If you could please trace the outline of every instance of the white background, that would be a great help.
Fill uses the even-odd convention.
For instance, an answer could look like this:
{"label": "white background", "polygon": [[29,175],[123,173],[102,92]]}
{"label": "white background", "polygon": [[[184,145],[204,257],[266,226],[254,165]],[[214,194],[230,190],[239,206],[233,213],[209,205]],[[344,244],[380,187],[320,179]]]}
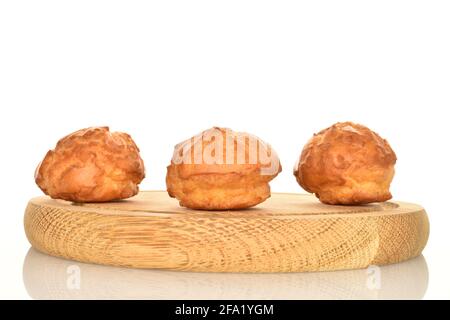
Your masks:
{"label": "white background", "polygon": [[1,134],[0,193],[2,197],[0,228],[0,298],[28,298],[22,279],[22,266],[29,247],[22,228],[23,212],[29,198],[42,194],[33,181],[34,168],[60,137],[80,128],[108,124],[111,129],[130,133],[140,147],[147,169],[147,177],[141,189],[165,189],[165,171],[176,143],[214,125],[250,132],[269,142],[278,151],[284,170],[272,183],[272,191],[303,192],[292,175],[292,168],[304,144],[313,133],[338,121],[350,120],[367,125],[389,140],[399,159],[392,190],[395,199],[419,203],[427,209],[431,223],[431,237],[424,254],[429,270],[429,283],[425,298],[450,298],[450,209],[448,205],[450,173],[449,130],[450,84],[450,1],[243,1],[0,1],[0,125]]}

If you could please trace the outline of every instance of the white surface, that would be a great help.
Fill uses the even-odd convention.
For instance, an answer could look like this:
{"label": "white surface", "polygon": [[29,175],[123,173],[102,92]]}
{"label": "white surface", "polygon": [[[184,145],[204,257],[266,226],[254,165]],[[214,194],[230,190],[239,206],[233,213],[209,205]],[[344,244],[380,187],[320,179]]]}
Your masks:
{"label": "white surface", "polygon": [[428,211],[431,222],[431,238],[424,253],[430,278],[424,298],[450,298],[450,265],[449,166],[450,162],[448,116],[450,100],[450,3],[445,1],[155,1],[4,1],[0,2],[0,124],[2,147],[0,168],[2,204],[0,231],[0,298],[29,298],[22,276],[22,267],[29,248],[22,226],[23,212],[29,198],[41,194],[33,180],[35,166],[60,137],[77,129],[95,125],[109,125],[112,129],[129,132],[141,148],[148,175],[141,189],[164,189],[165,172],[174,144],[206,128],[217,125],[253,133],[271,143],[280,156],[284,170],[272,183],[272,191],[302,192],[292,175],[291,171],[303,145],[313,133],[337,121],[350,120],[365,124],[389,140],[399,159],[392,189],[395,199],[422,204]]}

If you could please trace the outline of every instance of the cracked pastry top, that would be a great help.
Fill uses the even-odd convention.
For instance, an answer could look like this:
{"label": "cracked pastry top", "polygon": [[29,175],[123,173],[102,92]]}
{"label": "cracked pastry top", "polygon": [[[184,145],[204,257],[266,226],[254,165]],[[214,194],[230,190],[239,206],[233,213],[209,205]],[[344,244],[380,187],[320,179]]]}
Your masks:
{"label": "cracked pastry top", "polygon": [[105,202],[128,198],[137,194],[139,190],[138,186],[145,176],[144,164],[140,156],[138,147],[128,134],[120,132],[110,132],[109,127],[92,127],[77,131],[59,140],[54,150],[49,151],[36,170],[35,181],[43,192],[53,198],[77,202]]}
{"label": "cracked pastry top", "polygon": [[315,194],[321,202],[328,204],[347,205],[365,204],[375,202],[383,202],[393,198],[389,190],[395,173],[394,166],[397,160],[396,155],[387,141],[365,126],[349,122],[336,124],[314,135],[304,147],[299,160],[294,169],[294,174],[299,184],[307,191]]}

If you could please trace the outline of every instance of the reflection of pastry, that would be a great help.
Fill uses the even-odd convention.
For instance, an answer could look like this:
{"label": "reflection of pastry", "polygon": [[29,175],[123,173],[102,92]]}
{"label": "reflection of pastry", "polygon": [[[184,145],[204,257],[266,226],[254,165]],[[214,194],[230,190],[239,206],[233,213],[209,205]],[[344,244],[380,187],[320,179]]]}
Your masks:
{"label": "reflection of pastry", "polygon": [[181,206],[197,209],[216,210],[239,209],[251,207],[260,203],[270,197],[270,188],[268,183],[281,171],[279,160],[274,150],[267,144],[255,136],[246,133],[234,132],[229,129],[215,127],[205,131],[179,144],[175,148],[174,155],[168,169],[166,180],[169,195],[178,199]]}
{"label": "reflection of pastry", "polygon": [[308,192],[315,193],[321,202],[329,204],[362,204],[387,201],[392,198],[389,188],[394,175],[394,166],[396,162],[396,156],[389,143],[367,127],[349,122],[335,124],[315,135],[304,148],[299,161],[294,170],[298,183]]}
{"label": "reflection of pastry", "polygon": [[43,192],[53,198],[79,202],[103,202],[128,198],[138,193],[138,185],[143,179],[145,175],[143,162],[139,154],[139,149],[128,134],[119,132],[110,132],[108,127],[92,127],[75,132],[65,137],[58,142],[55,149],[49,151],[37,169],[35,176],[36,182]]}

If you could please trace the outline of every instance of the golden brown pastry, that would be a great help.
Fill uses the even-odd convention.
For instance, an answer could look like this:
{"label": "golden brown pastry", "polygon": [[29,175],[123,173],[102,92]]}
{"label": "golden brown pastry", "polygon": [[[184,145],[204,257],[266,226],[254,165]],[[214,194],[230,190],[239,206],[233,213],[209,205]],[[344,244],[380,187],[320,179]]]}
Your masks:
{"label": "golden brown pastry", "polygon": [[389,188],[394,175],[394,166],[396,162],[396,156],[389,143],[367,127],[349,122],[336,124],[314,135],[304,148],[298,163],[293,170],[299,184],[307,191],[315,194],[321,202],[328,204],[352,205],[386,201],[392,198]]}
{"label": "golden brown pastry", "polygon": [[167,168],[166,184],[169,195],[179,200],[181,206],[195,209],[216,210],[241,209],[255,206],[270,197],[270,190],[269,183],[281,170],[279,160],[274,150],[267,144],[255,136],[222,128],[215,127],[201,133],[194,137],[176,145],[171,163]]}
{"label": "golden brown pastry", "polygon": [[104,202],[128,198],[138,194],[138,185],[143,179],[145,175],[144,165],[139,153],[139,149],[128,134],[119,132],[110,132],[108,127],[93,127],[77,131],[65,137],[58,142],[55,149],[49,151],[36,170],[35,179],[37,184],[43,192],[53,198],[67,200],[75,202]]}

